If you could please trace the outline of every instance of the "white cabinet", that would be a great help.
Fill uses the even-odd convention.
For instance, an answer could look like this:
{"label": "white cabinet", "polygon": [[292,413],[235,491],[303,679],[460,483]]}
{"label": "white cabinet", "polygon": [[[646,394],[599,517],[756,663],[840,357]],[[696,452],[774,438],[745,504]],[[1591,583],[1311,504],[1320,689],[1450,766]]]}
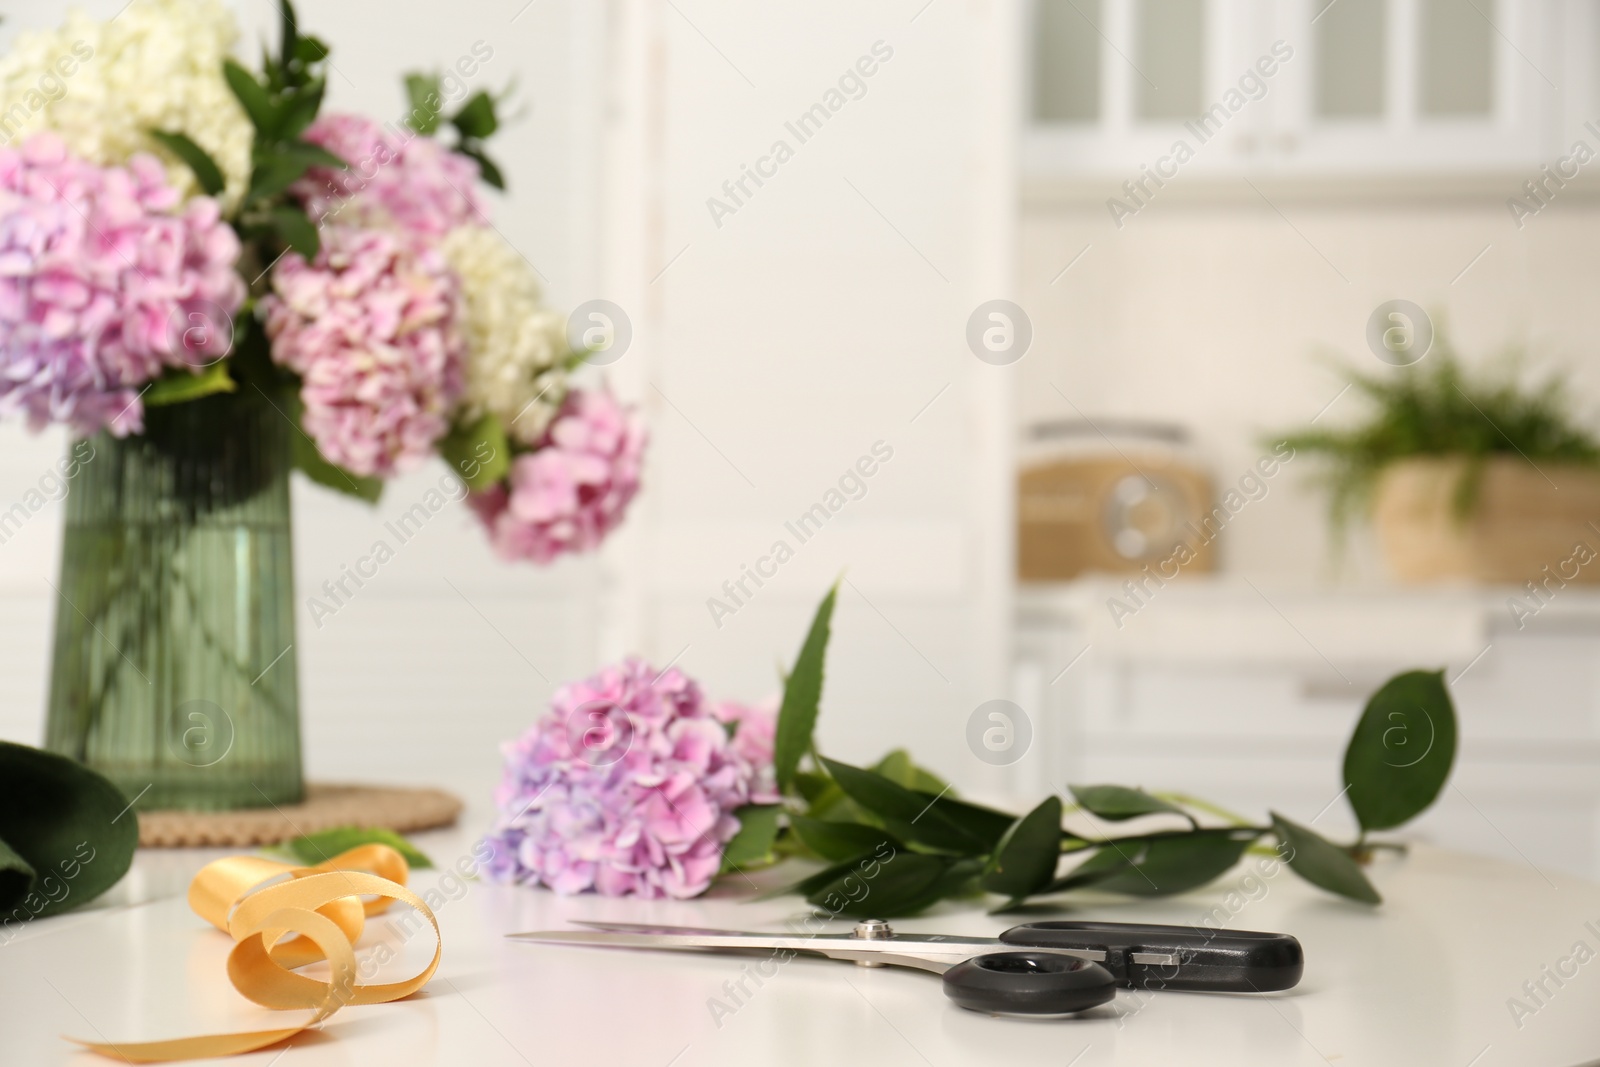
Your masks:
{"label": "white cabinet", "polygon": [[1347,809],[1338,799],[1343,748],[1368,695],[1391,674],[1411,668],[1445,669],[1461,728],[1456,770],[1437,806],[1401,833],[1530,865],[1600,878],[1600,595],[1568,588],[1521,629],[1505,603],[1512,590],[1329,592],[1258,587],[1237,578],[1169,584],[1117,625],[1106,605],[1110,598],[1129,599],[1120,581],[1094,579],[1056,587],[1025,589],[1020,596],[1015,700],[1034,718],[1037,751],[1018,792],[1104,781],[1191,793],[1256,819],[1271,807],[1337,837],[1354,836]]}
{"label": "white cabinet", "polygon": [[[1529,172],[1565,153],[1592,110],[1600,35],[1594,5],[1570,0],[1034,0],[1030,36],[1030,122],[1024,145],[1025,171],[1032,177],[1114,176],[1153,188],[1145,173],[1170,181],[1180,173],[1218,176],[1399,175],[1468,171]],[[1600,137],[1589,135],[1590,148],[1600,150]]]}

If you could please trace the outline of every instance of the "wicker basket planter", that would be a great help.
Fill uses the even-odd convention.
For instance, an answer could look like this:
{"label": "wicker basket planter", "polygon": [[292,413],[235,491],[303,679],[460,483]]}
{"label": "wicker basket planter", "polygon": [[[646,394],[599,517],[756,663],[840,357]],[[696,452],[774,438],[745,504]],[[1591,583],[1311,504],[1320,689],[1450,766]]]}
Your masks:
{"label": "wicker basket planter", "polygon": [[1494,458],[1487,462],[1475,507],[1463,522],[1454,511],[1454,497],[1466,460],[1448,458],[1421,458],[1395,462],[1380,477],[1374,501],[1374,517],[1385,560],[1397,580],[1415,583],[1454,580],[1520,585],[1527,582],[1600,583],[1600,470],[1590,467],[1541,463],[1537,468],[1516,456]]}

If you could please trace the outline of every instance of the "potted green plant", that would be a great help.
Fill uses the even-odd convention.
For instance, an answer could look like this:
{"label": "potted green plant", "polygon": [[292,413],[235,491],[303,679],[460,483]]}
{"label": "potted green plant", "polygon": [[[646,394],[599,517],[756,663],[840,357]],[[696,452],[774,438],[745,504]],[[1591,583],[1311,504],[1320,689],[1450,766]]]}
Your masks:
{"label": "potted green plant", "polygon": [[1370,402],[1371,414],[1346,429],[1309,428],[1272,438],[1326,462],[1321,478],[1330,489],[1330,519],[1340,540],[1351,519],[1366,513],[1373,519],[1387,565],[1397,579],[1411,583],[1455,579],[1521,584],[1557,575],[1560,581],[1600,582],[1600,567],[1588,567],[1600,546],[1600,442],[1570,414],[1570,389],[1565,374],[1556,374],[1531,387],[1520,383],[1513,363],[1498,371],[1469,374],[1441,336],[1427,359],[1391,373],[1369,374],[1344,367],[1345,378]]}

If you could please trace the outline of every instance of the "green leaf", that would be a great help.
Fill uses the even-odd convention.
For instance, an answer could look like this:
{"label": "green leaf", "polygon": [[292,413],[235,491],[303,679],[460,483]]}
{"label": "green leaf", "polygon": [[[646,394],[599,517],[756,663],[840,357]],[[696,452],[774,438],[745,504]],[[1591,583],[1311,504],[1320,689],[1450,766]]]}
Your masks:
{"label": "green leaf", "polygon": [[215,161],[197,144],[183,133],[152,129],[147,132],[156,141],[175,155],[189,167],[201,188],[207,195],[216,196],[225,188],[225,179]]}
{"label": "green leaf", "polygon": [[502,191],[506,190],[506,184],[504,176],[500,168],[481,148],[474,145],[460,145],[455,150],[460,154],[472,159],[478,163],[481,179],[491,186]]}
{"label": "green leaf", "polygon": [[843,861],[831,864],[821,870],[783,887],[758,896],[754,900],[765,900],[785,895],[793,894],[808,895],[819,888],[832,882],[845,872],[854,868],[857,863],[862,861],[866,857],[857,856]]}
{"label": "green leaf", "polygon": [[223,65],[224,78],[233,94],[237,98],[257,132],[262,138],[270,138],[277,134],[281,117],[277,106],[266,89],[247,70],[231,59],[225,59]]}
{"label": "green leaf", "polygon": [[946,872],[933,887],[930,899],[920,907],[925,907],[940,900],[964,896],[978,896],[981,892],[978,882],[984,869],[985,861],[983,857],[962,857],[952,862]]}
{"label": "green leaf", "polygon": [[294,467],[318,484],[375,505],[381,497],[384,483],[380,478],[355,474],[326,460],[312,443],[301,436],[297,435],[293,448]]}
{"label": "green leaf", "polygon": [[305,159],[278,152],[259,154],[253,167],[247,199],[252,201],[268,199],[282,192],[304,175],[311,164]]}
{"label": "green leaf", "polygon": [[1052,881],[1061,856],[1060,848],[1062,805],[1059,797],[1052,794],[1031,811],[1017,820],[996,848],[981,883],[985,890],[1018,899],[1037,893]]}
{"label": "green leaf", "polygon": [[311,35],[301,34],[297,39],[293,57],[303,66],[309,67],[312,63],[318,63],[328,58],[329,51],[326,45],[321,39]]}
{"label": "green leaf", "polygon": [[230,376],[227,362],[219,360],[197,372],[177,368],[169,369],[143,392],[143,402],[146,407],[156,407],[184,402],[219,393],[236,391],[237,385]]}
{"label": "green leaf", "polygon": [[1295,823],[1274,812],[1271,816],[1273,831],[1287,851],[1284,859],[1294,871],[1306,880],[1330,892],[1370,904],[1380,904],[1381,897],[1349,854],[1308,828]]}
{"label": "green leaf", "polygon": [[320,236],[317,228],[301,208],[287,204],[281,204],[272,208],[269,216],[273,231],[283,243],[309,261],[315,259],[320,247]]}
{"label": "green leaf", "polygon": [[931,773],[913,763],[909,754],[905,749],[894,749],[870,769],[895,782],[908,788],[932,794],[938,794],[946,789],[947,783]]}
{"label": "green leaf", "polygon": [[[94,899],[118,882],[131,865],[138,838],[138,819],[122,792],[105,777],[64,756],[9,742],[0,742],[0,841],[4,841],[8,874],[0,884],[10,888],[10,896],[0,896],[0,922],[53,915]],[[21,868],[16,859],[32,871],[32,877],[19,894]]]}
{"label": "green leaf", "polygon": [[774,764],[779,791],[788,792],[802,755],[810,749],[823,687],[824,665],[831,617],[834,609],[838,586],[836,582],[820,603],[792,670],[786,681],[777,723],[774,744]]}
{"label": "green leaf", "polygon": [[812,904],[844,917],[893,917],[915,913],[934,903],[941,895],[937,888],[952,869],[953,861],[947,857],[900,851],[885,861],[872,861],[876,872],[870,875],[855,864],[832,880],[811,891],[806,898]]}
{"label": "green leaf", "polygon": [[248,199],[257,200],[267,199],[280,193],[303,176],[313,165],[337,169],[347,169],[347,163],[339,157],[319,146],[303,141],[297,141],[256,152]]}
{"label": "green leaf", "polygon": [[821,773],[805,771],[796,771],[793,780],[796,788],[806,802],[811,814],[815,816],[824,814],[827,807],[843,799],[843,793],[829,776]]}
{"label": "green leaf", "polygon": [[[870,769],[888,779],[907,788],[917,788],[915,781],[914,766],[907,750],[900,747],[889,752],[875,764]],[[935,792],[942,788],[943,782],[933,787]]]}
{"label": "green leaf", "polygon": [[1017,819],[1015,815],[957,799],[947,794],[937,796],[919,791],[932,805],[933,809],[969,836],[981,842],[985,852],[992,851]]}
{"label": "green leaf", "polygon": [[1236,830],[1223,829],[1184,832],[1150,839],[1141,846],[1136,843],[1131,846],[1120,843],[1110,851],[1120,849],[1125,860],[1131,861],[1128,870],[1116,871],[1094,883],[1098,889],[1138,896],[1168,895],[1183,892],[1209,883],[1233,867],[1254,838],[1254,833],[1234,837]]}
{"label": "green leaf", "polygon": [[1410,671],[1391,678],[1369,700],[1346,749],[1343,770],[1348,799],[1363,831],[1394,828],[1410,820],[1433,804],[1448,779],[1456,752],[1457,736],[1455,712],[1440,672]]}
{"label": "green leaf", "polygon": [[986,854],[990,846],[980,838],[967,832],[938,809],[929,797],[903,787],[873,772],[821,757],[822,763],[845,793],[865,809],[882,819],[888,829],[902,840],[919,843],[931,848],[964,855]]}
{"label": "green leaf", "polygon": [[36,871],[23,857],[10,848],[4,840],[0,838],[0,923],[7,917],[3,913],[4,909],[13,907],[25,897],[36,876]]}
{"label": "green leaf", "polygon": [[370,504],[377,504],[383,490],[383,480],[376,477],[357,475],[328,461],[305,432],[301,424],[303,406],[296,391],[288,397],[286,416],[294,423],[297,430],[292,439],[292,457],[295,467],[317,484],[363,500]]}
{"label": "green leaf", "polygon": [[286,100],[281,126],[281,136],[288,138],[298,138],[316,118],[324,96],[326,84],[324,79],[318,78],[309,81]]}
{"label": "green leaf", "polygon": [[1181,808],[1138,789],[1115,785],[1069,786],[1074,797],[1083,808],[1099,818],[1110,821],[1122,821],[1153,813],[1173,813],[1189,817]]}
{"label": "green leaf", "polygon": [[733,869],[770,862],[772,850],[778,831],[778,817],[782,811],[782,805],[746,805],[733,812],[740,823],[740,829],[724,848],[721,871],[725,873]]}
{"label": "green leaf", "polygon": [[481,90],[471,96],[450,120],[464,138],[481,140],[490,136],[497,130],[498,124],[493,101],[487,92]]}
{"label": "green leaf", "polygon": [[1048,884],[1040,893],[1052,893],[1094,884],[1105,879],[1118,872],[1132,870],[1133,866],[1127,855],[1111,847],[1102,847],[1090,855],[1066,874]]}
{"label": "green leaf", "polygon": [[1156,834],[1145,837],[1127,837],[1105,843],[1098,851],[1062,877],[1049,884],[1040,892],[1055,892],[1092,885],[1099,889],[1138,896],[1170,895],[1205,885],[1233,867],[1260,831],[1226,828]]}
{"label": "green leaf", "polygon": [[855,802],[848,798],[831,777],[822,773],[800,771],[795,774],[795,786],[807,803],[807,813],[814,818],[826,818],[836,822],[861,822],[871,824],[877,821],[861,809]]}
{"label": "green leaf", "polygon": [[902,901],[869,898],[861,904],[859,912],[850,912],[855,917],[870,917],[875,914],[875,908],[883,908],[886,916],[915,914],[942,900],[973,894],[984,865],[982,858],[969,857],[950,860],[945,870],[924,893],[921,897]]}
{"label": "green leaf", "polygon": [[288,71],[281,67],[277,59],[268,49],[264,40],[261,45],[261,80],[270,95],[279,93],[287,84]]}
{"label": "green leaf", "polygon": [[339,170],[348,169],[348,163],[340,156],[317,144],[302,140],[296,140],[280,145],[279,152],[290,157],[304,159],[312,166],[321,166]]}
{"label": "green leaf", "polygon": [[430,135],[437,130],[440,120],[440,105],[442,101],[439,76],[412,72],[404,75],[404,83],[411,109],[407,119],[408,124],[417,134]]}
{"label": "green leaf", "polygon": [[500,482],[510,469],[511,449],[504,429],[496,416],[486,413],[468,426],[456,425],[437,444],[441,456],[473,491],[483,491]]}
{"label": "green leaf", "polygon": [[789,893],[800,893],[817,906],[843,917],[891,917],[916,913],[939,900],[965,893],[981,869],[983,861],[970,858],[955,859],[896,850],[880,860],[878,852],[834,864],[786,888],[765,895],[760,900]]}
{"label": "green leaf", "polygon": [[903,850],[903,845],[884,829],[861,823],[828,821],[791,813],[790,826],[805,845],[818,855],[827,860],[841,862],[865,856],[877,852],[886,844],[898,852]]}
{"label": "green leaf", "polygon": [[297,24],[290,0],[280,0],[280,64],[286,71],[296,56],[298,38]]}
{"label": "green leaf", "polygon": [[389,846],[401,854],[413,869],[433,868],[432,861],[403,836],[391,829],[348,826],[334,828],[298,837],[285,843],[286,849],[305,865],[316,865],[331,859],[348,850],[366,844],[376,843]]}

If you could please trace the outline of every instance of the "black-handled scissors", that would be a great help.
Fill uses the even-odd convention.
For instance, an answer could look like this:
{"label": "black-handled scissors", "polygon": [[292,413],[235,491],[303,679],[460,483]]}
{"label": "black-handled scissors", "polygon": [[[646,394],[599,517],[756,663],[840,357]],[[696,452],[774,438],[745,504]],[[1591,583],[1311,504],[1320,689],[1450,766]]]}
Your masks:
{"label": "black-handled scissors", "polygon": [[1303,951],[1295,938],[1286,934],[1211,930],[1203,927],[1072,921],[1026,923],[1006,930],[997,938],[898,933],[883,920],[865,920],[848,933],[779,934],[622,923],[579,922],[586,930],[540,931],[507,935],[514,940],[614,947],[815,954],[868,966],[906,966],[942,974],[946,994],[963,1007],[988,1013],[1063,1014],[1082,1011],[1111,1000],[1117,987],[1198,991],[1267,992],[1293,988],[1303,973]]}

